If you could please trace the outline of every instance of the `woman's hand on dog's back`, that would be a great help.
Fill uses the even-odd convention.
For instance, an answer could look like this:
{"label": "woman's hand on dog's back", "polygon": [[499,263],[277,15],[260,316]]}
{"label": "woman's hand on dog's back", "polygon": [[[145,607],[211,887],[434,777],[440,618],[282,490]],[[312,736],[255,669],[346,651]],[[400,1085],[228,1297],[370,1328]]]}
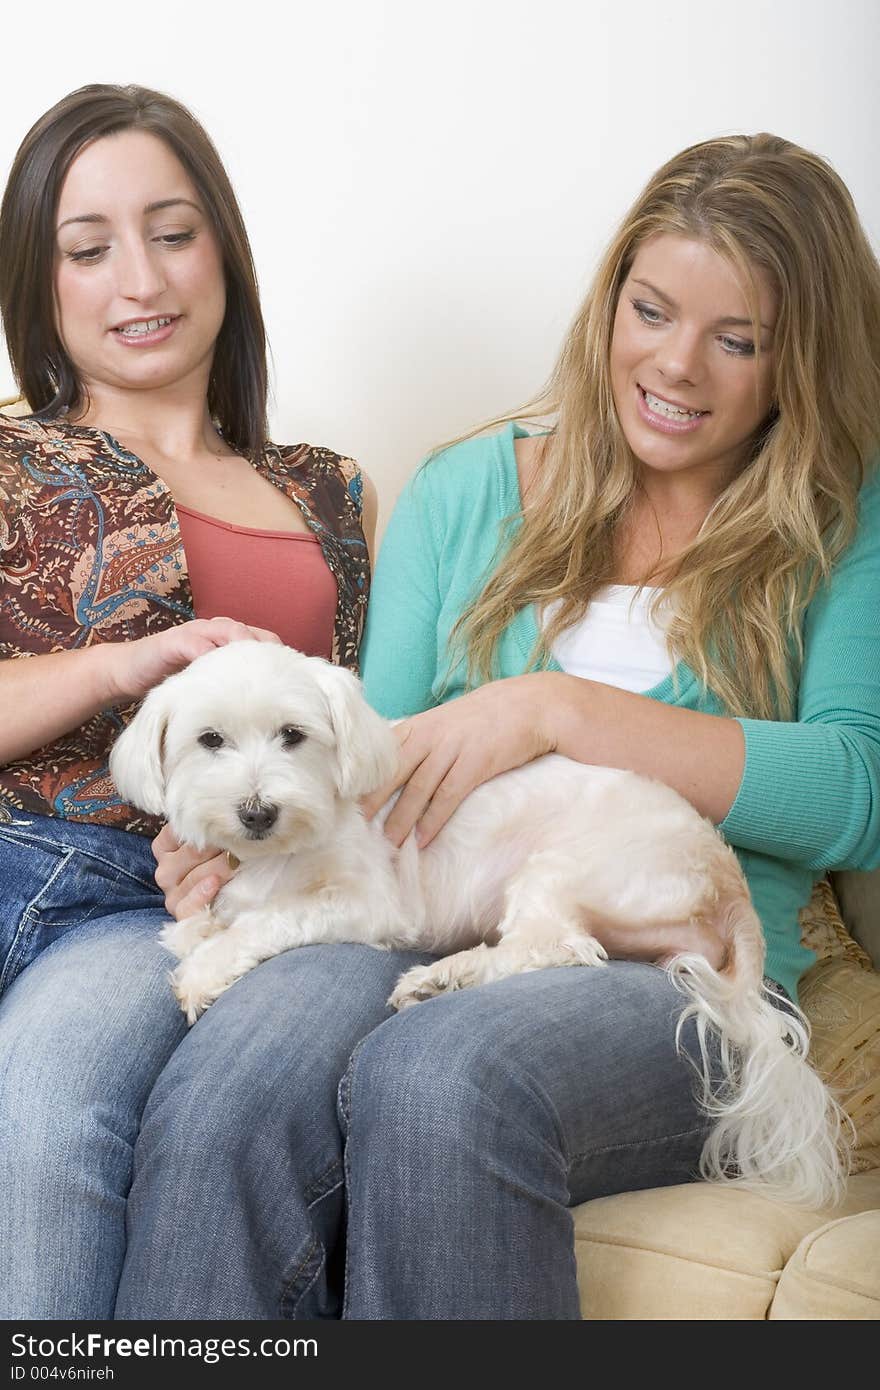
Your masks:
{"label": "woman's hand on dog's back", "polygon": [[414,828],[419,846],[427,846],[470,792],[489,779],[556,749],[545,715],[551,692],[547,689],[546,673],[531,673],[490,682],[458,699],[410,717],[394,727],[400,743],[400,759],[396,777],[362,802],[364,813],[370,818],[397,789],[401,793],[385,824],[385,834],[398,848]]}

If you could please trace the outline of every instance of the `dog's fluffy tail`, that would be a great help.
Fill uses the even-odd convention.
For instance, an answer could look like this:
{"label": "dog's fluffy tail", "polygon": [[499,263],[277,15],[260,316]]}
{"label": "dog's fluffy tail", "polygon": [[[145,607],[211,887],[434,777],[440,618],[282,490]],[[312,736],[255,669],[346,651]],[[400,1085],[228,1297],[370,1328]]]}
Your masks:
{"label": "dog's fluffy tail", "polygon": [[[706,1180],[751,1188],[770,1198],[813,1209],[834,1204],[842,1199],[847,1171],[845,1132],[852,1125],[808,1060],[809,1025],[803,1013],[787,1000],[784,1008],[777,1007],[762,984],[746,983],[735,965],[719,974],[701,956],[681,955],[666,966],[677,987],[689,1000],[679,1020],[676,1043],[683,1050],[681,1031],[691,1018],[695,1022],[701,1057],[698,1066],[702,1087],[701,1104],[714,1122],[701,1156],[700,1171]],[[710,1054],[720,1052],[721,1084],[717,1083],[717,1063]]]}

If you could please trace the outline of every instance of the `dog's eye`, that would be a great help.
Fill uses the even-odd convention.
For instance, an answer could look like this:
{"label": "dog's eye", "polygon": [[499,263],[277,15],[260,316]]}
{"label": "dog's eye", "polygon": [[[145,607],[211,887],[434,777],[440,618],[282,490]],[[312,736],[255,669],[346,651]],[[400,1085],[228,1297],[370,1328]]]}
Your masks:
{"label": "dog's eye", "polygon": [[285,748],[289,749],[293,748],[303,741],[305,737],[303,731],[294,726],[283,726],[279,732]]}
{"label": "dog's eye", "polygon": [[200,745],[210,750],[214,750],[223,746],[224,741],[223,737],[219,732],[212,730],[208,730],[199,736],[198,741]]}

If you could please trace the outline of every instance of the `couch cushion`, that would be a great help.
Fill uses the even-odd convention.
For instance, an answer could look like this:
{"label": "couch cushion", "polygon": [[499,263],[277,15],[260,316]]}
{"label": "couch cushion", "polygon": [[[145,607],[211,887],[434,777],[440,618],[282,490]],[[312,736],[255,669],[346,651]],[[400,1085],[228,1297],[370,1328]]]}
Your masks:
{"label": "couch cushion", "polygon": [[770,1313],[771,1320],[880,1320],[880,1210],[873,1210],[829,1222],[805,1237],[783,1271]]}
{"label": "couch cushion", "polygon": [[809,904],[800,912],[802,942],[816,952],[817,964],[803,977],[800,987],[800,1003],[811,1025],[811,1059],[844,1106],[854,1126],[853,1171],[864,1171],[880,1164],[880,973],[874,970],[869,956],[847,931],[830,885],[825,880],[817,884]]}
{"label": "couch cushion", "polygon": [[[783,1269],[804,1238],[827,1223],[829,1212],[808,1212],[770,1201],[748,1191],[701,1183],[622,1194],[593,1200],[573,1210],[582,1317],[593,1320],[719,1320],[766,1319]],[[880,1170],[850,1177],[846,1200],[833,1212],[836,1219],[880,1206]]]}
{"label": "couch cushion", "polygon": [[801,981],[800,1002],[811,1026],[811,1059],[843,1105],[855,1128],[852,1172],[863,1171],[880,1166],[880,973],[867,970],[847,959],[836,958],[818,962]]}

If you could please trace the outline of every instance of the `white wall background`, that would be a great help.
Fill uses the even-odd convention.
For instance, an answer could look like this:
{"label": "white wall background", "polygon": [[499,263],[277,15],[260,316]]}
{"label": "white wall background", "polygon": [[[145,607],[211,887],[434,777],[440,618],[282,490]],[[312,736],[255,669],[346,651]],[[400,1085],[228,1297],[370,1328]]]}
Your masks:
{"label": "white wall background", "polygon": [[[877,137],[880,132],[880,0],[468,0],[234,0],[154,0],[105,6],[45,0],[3,27],[0,93],[0,178],[5,178],[17,145],[33,121],[63,94],[90,81],[135,82],[165,90],[190,106],[216,141],[241,199],[260,275],[274,362],[273,436],[279,441],[309,440],[357,456],[378,482],[384,518],[402,482],[430,445],[526,399],[544,381],[603,243],[651,172],[680,148],[711,135],[768,129],[824,154],[847,181],[876,244],[880,239]],[[0,397],[14,390],[6,355],[0,350]]]}

